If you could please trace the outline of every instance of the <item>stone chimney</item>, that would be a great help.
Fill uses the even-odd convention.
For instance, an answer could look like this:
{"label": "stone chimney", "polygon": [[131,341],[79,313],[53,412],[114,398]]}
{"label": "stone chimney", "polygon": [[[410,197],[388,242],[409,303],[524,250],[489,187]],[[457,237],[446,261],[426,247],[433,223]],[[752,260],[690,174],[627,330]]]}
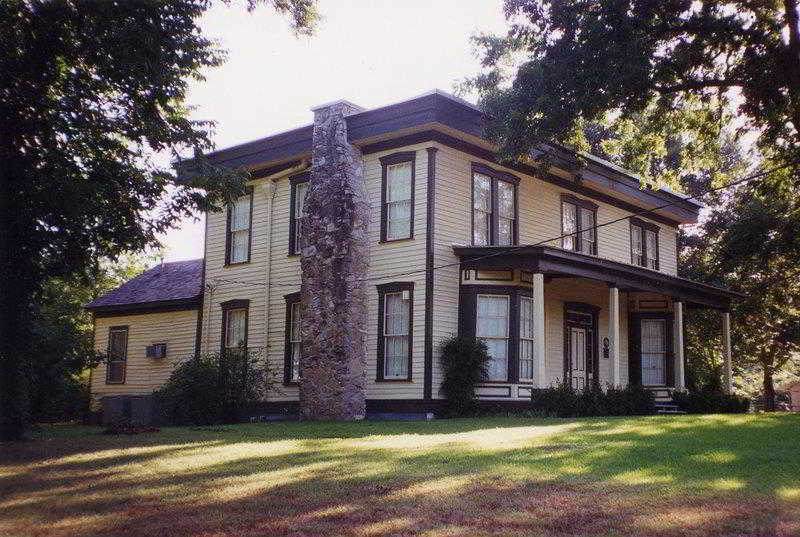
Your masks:
{"label": "stone chimney", "polygon": [[302,419],[319,420],[359,420],[365,418],[366,346],[366,278],[369,265],[369,201],[363,173],[361,150],[349,143],[345,117],[363,110],[348,101],[338,101],[313,109],[314,117],[311,178],[304,206],[305,219],[303,225],[301,305],[301,335],[303,343],[303,357],[300,370],[300,410]]}

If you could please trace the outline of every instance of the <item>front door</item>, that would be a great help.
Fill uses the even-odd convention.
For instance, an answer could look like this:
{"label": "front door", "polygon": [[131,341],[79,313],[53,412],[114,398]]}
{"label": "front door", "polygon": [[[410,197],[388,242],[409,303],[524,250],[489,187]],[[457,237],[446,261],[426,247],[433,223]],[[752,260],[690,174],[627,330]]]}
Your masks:
{"label": "front door", "polygon": [[642,385],[647,386],[662,386],[666,384],[667,328],[665,319],[641,319],[641,339],[640,343],[641,353],[641,363]]}
{"label": "front door", "polygon": [[597,368],[596,359],[596,350],[595,340],[597,332],[597,308],[586,304],[578,303],[567,303],[565,310],[564,343],[564,369],[565,379],[576,389],[583,389],[589,384],[596,381],[594,374]]}
{"label": "front door", "polygon": [[573,388],[578,389],[583,389],[586,385],[588,372],[587,363],[587,330],[584,328],[568,327],[569,335],[569,357],[570,379]]}

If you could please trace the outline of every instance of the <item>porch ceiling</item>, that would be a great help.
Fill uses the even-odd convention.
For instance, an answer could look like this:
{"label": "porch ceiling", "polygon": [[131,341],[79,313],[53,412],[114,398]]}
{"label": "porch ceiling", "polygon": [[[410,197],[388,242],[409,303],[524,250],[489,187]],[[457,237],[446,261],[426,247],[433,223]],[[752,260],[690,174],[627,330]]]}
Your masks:
{"label": "porch ceiling", "polygon": [[463,269],[497,270],[515,268],[548,275],[586,278],[601,281],[624,290],[631,290],[657,293],[681,299],[690,306],[729,310],[731,301],[743,295],[721,288],[643,268],[628,264],[548,246],[539,245],[504,247],[491,246],[485,247],[461,246],[453,245],[453,251],[459,258]]}

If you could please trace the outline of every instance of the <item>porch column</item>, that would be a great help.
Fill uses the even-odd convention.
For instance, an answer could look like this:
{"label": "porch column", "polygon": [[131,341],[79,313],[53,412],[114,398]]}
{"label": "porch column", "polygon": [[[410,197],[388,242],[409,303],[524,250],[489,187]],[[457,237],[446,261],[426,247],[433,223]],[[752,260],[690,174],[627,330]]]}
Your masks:
{"label": "porch column", "polygon": [[536,385],[540,388],[546,388],[548,385],[546,374],[545,328],[544,303],[544,275],[536,272],[533,276],[533,355],[536,372]]}
{"label": "porch column", "polygon": [[722,313],[722,326],[723,348],[724,372],[724,387],[725,393],[730,394],[732,390],[732,377],[731,354],[730,321],[730,313],[726,311]]}
{"label": "porch column", "polygon": [[682,390],[685,386],[685,376],[683,324],[683,302],[677,299],[674,303],[674,339],[675,375],[675,387]]}
{"label": "porch column", "polygon": [[620,364],[619,353],[620,331],[619,308],[619,289],[615,286],[609,286],[609,336],[610,344],[609,353],[611,373],[610,371],[610,378],[612,385],[616,387],[620,385]]}

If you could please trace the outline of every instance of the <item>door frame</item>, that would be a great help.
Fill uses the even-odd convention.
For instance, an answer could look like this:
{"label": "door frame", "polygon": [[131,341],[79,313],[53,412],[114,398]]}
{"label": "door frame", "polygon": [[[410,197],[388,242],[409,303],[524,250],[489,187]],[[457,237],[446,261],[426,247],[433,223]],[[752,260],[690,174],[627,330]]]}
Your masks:
{"label": "door frame", "polygon": [[675,387],[674,360],[674,313],[667,311],[660,312],[630,312],[629,317],[629,383],[642,385],[641,358],[641,319],[660,319],[665,320],[666,353],[665,360],[665,387]]}
{"label": "door frame", "polygon": [[[571,385],[570,378],[570,348],[569,327],[591,328],[592,332],[592,338],[587,337],[586,342],[591,344],[591,356],[586,356],[591,359],[587,361],[587,377],[589,373],[589,365],[591,365],[592,383],[595,387],[599,387],[599,354],[598,350],[599,346],[598,315],[601,308],[590,304],[579,302],[565,302],[563,312],[563,382]],[[591,326],[569,322],[567,315],[567,311],[573,311],[590,314],[592,318]]]}

